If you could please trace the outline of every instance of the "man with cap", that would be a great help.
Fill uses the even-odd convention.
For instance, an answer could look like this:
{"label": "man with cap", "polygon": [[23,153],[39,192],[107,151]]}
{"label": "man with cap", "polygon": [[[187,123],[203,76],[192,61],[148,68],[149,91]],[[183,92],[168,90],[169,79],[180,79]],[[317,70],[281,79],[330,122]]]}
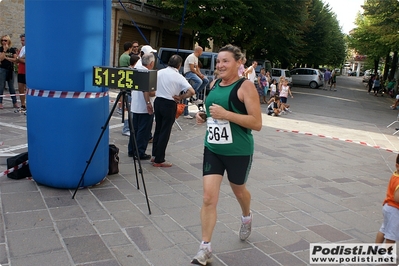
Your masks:
{"label": "man with cap", "polygon": [[[141,58],[144,54],[155,53],[158,51],[154,49],[149,45],[145,45],[143,46],[142,46],[140,54],[140,56]],[[142,62],[141,59],[136,63],[135,67],[137,68],[142,66]]]}
{"label": "man with cap", "polygon": [[[133,119],[132,123],[137,144],[137,152],[135,152],[135,148],[133,144],[132,137],[129,139],[128,148],[128,156],[131,157],[135,156],[139,156],[140,160],[149,160],[152,156],[145,153],[147,148],[148,142],[148,138],[150,135],[154,116],[153,111],[153,103],[155,96],[155,91],[153,92],[132,90],[131,95],[131,110],[130,110],[133,114]],[[138,67],[135,66],[136,69],[149,70],[153,69],[155,61],[155,56],[151,53],[146,53],[141,57],[142,61],[142,66]]]}
{"label": "man with cap", "polygon": [[[154,49],[149,45],[145,45],[141,47],[139,57],[140,55],[140,59],[137,62],[135,66],[135,68],[139,69],[143,66],[141,58],[144,54],[156,53],[158,51]],[[153,138],[150,129],[149,141],[151,142]]]}

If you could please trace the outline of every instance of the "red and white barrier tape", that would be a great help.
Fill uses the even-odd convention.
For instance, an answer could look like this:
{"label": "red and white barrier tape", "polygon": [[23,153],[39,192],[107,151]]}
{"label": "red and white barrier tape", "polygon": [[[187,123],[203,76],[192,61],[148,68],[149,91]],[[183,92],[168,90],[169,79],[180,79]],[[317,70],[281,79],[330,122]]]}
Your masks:
{"label": "red and white barrier tape", "polygon": [[275,130],[278,132],[285,132],[301,134],[311,136],[315,136],[330,139],[342,141],[352,143],[359,144],[365,146],[371,147],[398,154],[399,152],[399,151],[395,151],[391,149],[385,148],[378,145],[373,145],[366,142],[360,141],[356,141],[348,139],[344,139],[335,137],[328,136],[320,134],[314,134],[305,132],[301,132],[297,130]]}
{"label": "red and white barrier tape", "polygon": [[2,94],[4,95],[0,95],[0,97],[6,97],[17,96],[26,95],[24,94]]}
{"label": "red and white barrier tape", "polygon": [[106,92],[81,92],[61,91],[52,91],[44,90],[28,89],[27,91],[27,95],[40,97],[57,98],[77,98],[81,99],[86,98],[97,98],[104,97],[108,95],[108,91]]}
{"label": "red and white barrier tape", "polygon": [[17,170],[21,168],[25,165],[27,165],[29,160],[26,161],[5,171],[1,173],[0,172],[0,177],[4,176]]}

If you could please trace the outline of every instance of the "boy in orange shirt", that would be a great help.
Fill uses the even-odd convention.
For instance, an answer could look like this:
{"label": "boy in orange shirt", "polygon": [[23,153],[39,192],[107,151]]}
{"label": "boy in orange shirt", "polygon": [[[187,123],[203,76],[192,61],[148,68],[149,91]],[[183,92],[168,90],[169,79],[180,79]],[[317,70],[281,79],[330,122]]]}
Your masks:
{"label": "boy in orange shirt", "polygon": [[394,243],[399,240],[399,178],[399,153],[396,159],[396,171],[392,175],[387,188],[386,197],[383,203],[383,214],[384,218],[383,223],[377,234],[375,242],[378,243],[383,243],[385,239],[385,243]]}

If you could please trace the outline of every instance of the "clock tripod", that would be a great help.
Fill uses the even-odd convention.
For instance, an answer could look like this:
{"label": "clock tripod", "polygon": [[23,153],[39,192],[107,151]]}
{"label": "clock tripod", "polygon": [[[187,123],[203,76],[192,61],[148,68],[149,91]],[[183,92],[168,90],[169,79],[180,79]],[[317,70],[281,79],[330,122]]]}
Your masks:
{"label": "clock tripod", "polygon": [[130,106],[129,101],[127,95],[127,89],[121,89],[117,96],[114,104],[104,125],[102,129],[101,133],[93,150],[84,170],[84,171],[72,197],[74,200],[74,198],[84,179],[87,170],[94,156],[100,142],[109,124],[109,122],[115,110],[120,99],[122,98],[122,123],[124,120],[124,109],[130,110],[128,112],[128,121],[130,132],[130,141],[134,146],[134,151],[135,153],[133,157],[135,170],[136,180],[137,189],[139,189],[139,181],[138,174],[140,174],[148,208],[149,214],[151,214],[151,211],[147,192],[142,169],[140,157],[138,154],[138,150],[137,145],[134,128],[132,124],[132,114],[129,107]]}

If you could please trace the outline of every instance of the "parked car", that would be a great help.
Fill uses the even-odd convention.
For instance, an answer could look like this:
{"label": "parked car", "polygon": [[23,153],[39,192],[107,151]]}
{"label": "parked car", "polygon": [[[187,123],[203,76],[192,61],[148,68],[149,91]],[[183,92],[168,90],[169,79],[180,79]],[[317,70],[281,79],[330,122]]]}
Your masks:
{"label": "parked car", "polygon": [[[354,71],[350,73],[350,76],[357,76],[357,72],[355,71]],[[362,76],[364,76],[364,72],[360,71],[359,73],[359,77]]]}
{"label": "parked car", "polygon": [[[217,53],[204,51],[200,57],[198,58],[202,65],[200,69],[201,73],[207,77],[210,82],[214,79],[214,72],[216,65]],[[170,57],[176,53],[177,49],[175,48],[166,48],[162,47],[158,50],[156,64],[156,69],[161,69],[166,67]],[[189,55],[195,51],[192,50],[179,49],[177,54],[181,56],[184,62],[188,55]],[[183,64],[180,69],[180,73],[183,73]]]}
{"label": "parked car", "polygon": [[276,80],[277,85],[280,81],[280,77],[285,77],[287,79],[290,86],[292,85],[292,79],[290,71],[288,69],[272,68],[271,73],[271,78]]}
{"label": "parked car", "polygon": [[259,74],[261,69],[264,68],[265,70],[270,72],[271,70],[271,62],[269,60],[265,60],[257,59],[255,60],[247,60],[246,65],[245,63],[246,67],[247,67],[251,66],[253,61],[257,61],[258,64],[256,68],[255,67],[255,71],[257,75]]}
{"label": "parked car", "polygon": [[323,85],[324,83],[323,79],[323,75],[320,70],[311,68],[297,68],[290,71],[292,79],[293,85],[308,86],[309,86],[313,89],[318,88],[318,87]]}

